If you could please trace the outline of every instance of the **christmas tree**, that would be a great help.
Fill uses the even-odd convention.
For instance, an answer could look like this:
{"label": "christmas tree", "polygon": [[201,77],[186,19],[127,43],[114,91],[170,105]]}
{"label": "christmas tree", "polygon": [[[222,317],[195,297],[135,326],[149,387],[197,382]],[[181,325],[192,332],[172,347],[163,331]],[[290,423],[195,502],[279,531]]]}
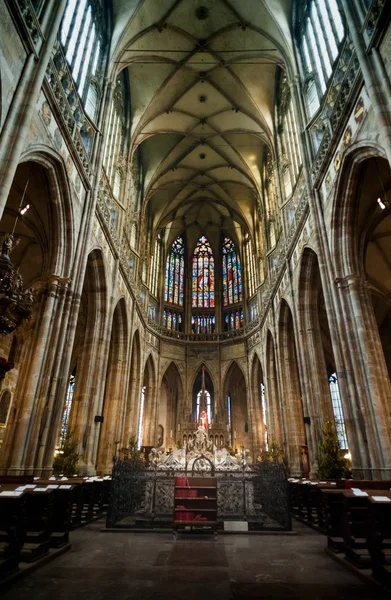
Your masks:
{"label": "christmas tree", "polygon": [[318,462],[318,469],[317,474],[318,478],[327,480],[334,479],[339,479],[345,477],[347,466],[347,462],[341,455],[338,437],[335,424],[328,419],[324,424],[322,430],[322,440],[319,447]]}
{"label": "christmas tree", "polygon": [[66,435],[61,449],[55,456],[53,464],[53,475],[62,475],[69,477],[77,474],[77,466],[79,455],[77,452],[77,444],[72,442],[72,434],[68,431]]}

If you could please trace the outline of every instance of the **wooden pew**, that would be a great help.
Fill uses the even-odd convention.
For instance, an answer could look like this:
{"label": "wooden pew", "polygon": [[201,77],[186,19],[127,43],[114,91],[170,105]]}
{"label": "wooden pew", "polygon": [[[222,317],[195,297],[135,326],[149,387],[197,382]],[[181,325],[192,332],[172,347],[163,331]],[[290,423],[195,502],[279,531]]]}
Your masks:
{"label": "wooden pew", "polygon": [[[391,502],[384,501],[377,499],[377,494],[372,496],[368,498],[369,506],[368,547],[371,557],[373,576],[381,582],[391,587]],[[391,498],[391,492],[388,492],[386,497]],[[382,492],[379,496],[385,496]]]}
{"label": "wooden pew", "polygon": [[21,492],[16,496],[7,496],[2,494],[2,491],[9,491],[0,489],[0,580],[2,580],[18,571],[18,567],[20,558],[20,552],[23,544],[25,532],[24,526],[26,506],[26,499],[27,493]]}

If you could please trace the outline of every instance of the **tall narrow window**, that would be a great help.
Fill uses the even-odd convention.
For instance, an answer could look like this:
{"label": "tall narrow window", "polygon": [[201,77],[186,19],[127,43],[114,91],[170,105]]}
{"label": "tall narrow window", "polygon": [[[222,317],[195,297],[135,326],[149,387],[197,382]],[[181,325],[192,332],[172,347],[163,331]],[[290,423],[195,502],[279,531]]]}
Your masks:
{"label": "tall narrow window", "polygon": [[94,3],[90,0],[68,0],[67,5],[61,25],[60,34],[60,39],[65,51],[65,55],[69,65],[71,73],[79,94],[84,103],[87,101],[87,96],[90,86],[91,79],[95,77],[99,69],[102,58],[103,38],[103,29],[101,20],[98,16]]}
{"label": "tall narrow window", "polygon": [[103,164],[108,181],[116,197],[120,196],[121,180],[120,173],[118,169],[120,159],[125,143],[125,134],[127,118],[126,105],[126,90],[127,88],[126,75],[123,71],[118,79],[109,113],[108,124],[103,160]]}
{"label": "tall narrow window", "polygon": [[268,448],[268,438],[267,417],[267,412],[265,396],[265,387],[263,383],[262,382],[260,386],[261,396],[262,416],[263,420],[264,430],[264,441],[265,449],[267,452]]}
{"label": "tall narrow window", "polygon": [[166,271],[165,294],[164,298],[166,302],[182,307],[184,304],[184,240],[180,235],[174,242],[168,255],[166,261]]}
{"label": "tall narrow window", "polygon": [[60,434],[59,447],[61,450],[63,447],[65,442],[69,427],[69,422],[72,405],[75,383],[75,370],[71,375],[68,384],[67,392],[63,412],[62,425]]}
{"label": "tall narrow window", "polygon": [[228,425],[228,430],[231,431],[232,419],[232,402],[231,397],[229,394],[227,397],[227,407]]}
{"label": "tall narrow window", "polygon": [[191,323],[192,333],[200,335],[205,334],[214,334],[216,330],[216,321],[214,315],[206,314],[193,314],[191,319]]}
{"label": "tall narrow window", "polygon": [[225,237],[223,241],[222,254],[222,266],[223,288],[223,304],[226,306],[237,303],[242,301],[242,279],[240,259],[235,246],[231,239],[229,237]]}
{"label": "tall narrow window", "polygon": [[150,290],[153,295],[158,299],[159,289],[159,275],[160,271],[161,251],[161,238],[159,233],[155,242],[155,246],[151,269],[150,274]]}
{"label": "tall narrow window", "polygon": [[348,444],[344,419],[341,400],[337,375],[338,374],[334,373],[329,377],[329,383],[334,415],[339,443],[341,449],[348,449]]}
{"label": "tall narrow window", "polygon": [[[211,396],[209,392],[210,391],[205,390],[207,412],[208,423],[210,426],[212,418],[211,405]],[[198,422],[200,415],[200,402],[202,391],[203,390],[200,390],[197,395],[196,414],[196,419]]]}
{"label": "tall narrow window", "polygon": [[250,298],[254,295],[256,282],[255,281],[255,274],[254,259],[251,239],[247,233],[245,239],[244,246],[246,273],[247,284],[248,296]]}
{"label": "tall narrow window", "polygon": [[214,260],[212,251],[209,242],[205,236],[201,236],[194,251],[192,273],[192,307],[198,307],[207,308],[215,306],[215,291],[214,268]]}
{"label": "tall narrow window", "polygon": [[144,415],[145,397],[146,386],[144,385],[141,390],[140,404],[139,421],[137,435],[137,443],[138,449],[141,449],[142,444],[143,430]]}
{"label": "tall narrow window", "polygon": [[[310,118],[319,105],[321,99],[326,91],[327,85],[332,73],[334,63],[338,56],[340,43],[343,41],[345,33],[338,2],[338,0],[309,0],[305,6],[305,16],[301,19],[304,24],[300,34],[303,65],[307,78],[307,105]],[[316,93],[318,98],[314,98]]]}

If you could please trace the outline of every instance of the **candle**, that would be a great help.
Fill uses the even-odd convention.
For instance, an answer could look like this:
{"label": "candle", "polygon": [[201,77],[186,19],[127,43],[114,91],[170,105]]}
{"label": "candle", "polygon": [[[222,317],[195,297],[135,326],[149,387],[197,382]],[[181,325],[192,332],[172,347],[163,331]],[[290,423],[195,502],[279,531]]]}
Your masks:
{"label": "candle", "polygon": [[173,433],[171,428],[170,433],[170,438],[172,438],[173,437]]}

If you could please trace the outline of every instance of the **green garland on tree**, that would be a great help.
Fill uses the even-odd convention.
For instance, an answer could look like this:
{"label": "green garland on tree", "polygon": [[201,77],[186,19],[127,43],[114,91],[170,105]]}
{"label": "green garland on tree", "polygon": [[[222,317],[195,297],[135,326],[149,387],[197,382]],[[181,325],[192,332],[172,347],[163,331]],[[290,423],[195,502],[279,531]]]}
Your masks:
{"label": "green garland on tree", "polygon": [[63,475],[67,477],[70,477],[77,474],[77,467],[79,456],[77,452],[77,444],[72,441],[72,434],[68,431],[65,437],[61,450],[55,456],[53,464],[53,475]]}
{"label": "green garland on tree", "polygon": [[322,430],[322,440],[319,446],[317,478],[328,480],[332,479],[340,479],[346,476],[347,462],[341,455],[338,437],[335,424],[328,419],[323,425]]}

